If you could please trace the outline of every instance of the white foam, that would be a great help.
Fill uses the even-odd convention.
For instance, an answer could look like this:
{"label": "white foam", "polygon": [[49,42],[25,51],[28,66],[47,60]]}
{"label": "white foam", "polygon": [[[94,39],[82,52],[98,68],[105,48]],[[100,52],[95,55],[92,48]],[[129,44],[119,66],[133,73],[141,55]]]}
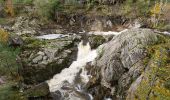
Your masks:
{"label": "white foam", "polygon": [[55,39],[65,37],[69,35],[57,34],[49,34],[47,35],[38,36],[35,38],[42,39]]}
{"label": "white foam", "polygon": [[164,31],[163,34],[170,35],[170,32]]}
{"label": "white foam", "polygon": [[61,73],[55,75],[51,80],[47,81],[48,84],[51,92],[53,92],[57,90],[61,90],[60,89],[62,86],[64,81],[68,81],[69,83],[73,84],[75,78],[77,74],[80,70],[81,69],[83,69],[83,70],[80,76],[83,81],[84,83],[85,81],[85,83],[89,81],[89,80],[86,70],[85,71],[84,66],[85,66],[87,62],[91,62],[92,61],[97,57],[97,53],[96,50],[91,50],[89,43],[86,43],[88,44],[84,46],[82,41],[81,43],[80,41],[78,48],[78,56],[77,60],[72,63],[69,68],[66,68],[61,71]]}
{"label": "white foam", "polygon": [[88,34],[101,35],[118,35],[122,33],[123,32],[127,31],[129,29],[124,29],[124,30],[119,32],[111,31],[106,32],[100,31],[88,32]]}

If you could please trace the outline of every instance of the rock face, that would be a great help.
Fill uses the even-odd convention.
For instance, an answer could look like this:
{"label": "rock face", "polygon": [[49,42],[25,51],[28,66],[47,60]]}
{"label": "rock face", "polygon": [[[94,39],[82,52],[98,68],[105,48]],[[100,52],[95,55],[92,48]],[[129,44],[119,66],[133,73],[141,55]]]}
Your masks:
{"label": "rock face", "polygon": [[55,74],[60,72],[63,68],[69,67],[69,66],[72,62],[72,61],[76,59],[77,48],[76,47],[76,39],[74,36],[70,36],[68,37],[50,40],[41,40],[33,38],[28,37],[25,39],[24,40],[25,43],[23,47],[22,48],[20,56],[21,60],[22,68],[20,69],[21,75],[23,76],[25,84],[36,84],[44,81],[49,79],[50,78]]}
{"label": "rock face", "polygon": [[79,31],[79,32],[83,30],[90,31],[113,31],[118,30],[116,31],[120,31],[123,29],[120,29],[119,25],[121,25],[125,24],[128,20],[126,18],[119,16],[118,17],[112,16],[105,16],[101,15],[89,16],[85,14],[87,13],[74,13],[70,14],[63,12],[56,12],[56,16],[55,17],[56,23],[60,25],[66,29],[70,31],[68,32],[72,32],[74,33]]}
{"label": "rock face", "polygon": [[44,83],[41,83],[37,85],[34,86],[26,91],[26,94],[29,100],[34,100],[38,99],[45,100],[51,100],[50,97],[50,93],[49,88],[47,83],[43,82]]}
{"label": "rock face", "polygon": [[169,52],[170,46],[168,45],[169,41],[169,37],[156,33],[149,29],[132,29],[119,35],[114,37],[111,41],[103,45],[102,49],[99,50],[100,54],[93,65],[91,65],[89,72],[92,76],[92,77],[88,85],[88,89],[90,93],[94,96],[94,100],[101,100],[105,98],[109,98],[121,100],[127,99],[128,100],[140,99],[142,100],[150,98],[163,98],[166,100],[170,99],[170,94],[169,83],[169,76],[168,72],[170,71],[169,62]]}
{"label": "rock face", "polygon": [[109,41],[113,38],[113,35],[108,35],[104,36],[100,35],[92,35],[94,34],[88,36],[88,42],[89,42],[92,49],[95,49],[102,44]]}
{"label": "rock face", "polygon": [[13,26],[12,26],[11,30],[17,34],[18,35],[25,35],[29,36],[38,34],[38,31],[40,31],[40,27],[42,24],[39,20],[35,18],[32,18],[21,16],[17,18],[16,19]]}

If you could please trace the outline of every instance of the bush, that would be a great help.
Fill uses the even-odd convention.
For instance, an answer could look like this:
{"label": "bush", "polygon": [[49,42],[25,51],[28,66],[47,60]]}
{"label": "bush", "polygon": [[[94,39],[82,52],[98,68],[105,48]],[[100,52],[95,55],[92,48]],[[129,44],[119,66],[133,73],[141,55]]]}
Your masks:
{"label": "bush", "polygon": [[2,29],[0,29],[0,42],[4,44],[6,44],[8,40],[9,36],[9,34],[7,32]]}
{"label": "bush", "polygon": [[32,4],[33,2],[33,0],[13,0],[13,3],[16,4]]}
{"label": "bush", "polygon": [[35,8],[36,6],[36,11],[39,16],[46,19],[53,19],[54,16],[56,11],[59,10],[61,10],[61,6],[59,0],[35,0],[34,2]]}
{"label": "bush", "polygon": [[24,97],[22,93],[18,91],[20,90],[16,88],[16,84],[18,83],[15,82],[11,82],[1,85],[0,86],[0,100],[27,100],[26,97]]}
{"label": "bush", "polygon": [[[12,73],[12,78],[13,76],[14,78],[17,74],[18,76],[18,65],[16,61],[16,58],[19,53],[20,50],[19,49],[15,49],[2,44],[0,44],[0,76],[4,75],[9,76],[11,76]],[[13,75],[15,75],[14,77]]]}

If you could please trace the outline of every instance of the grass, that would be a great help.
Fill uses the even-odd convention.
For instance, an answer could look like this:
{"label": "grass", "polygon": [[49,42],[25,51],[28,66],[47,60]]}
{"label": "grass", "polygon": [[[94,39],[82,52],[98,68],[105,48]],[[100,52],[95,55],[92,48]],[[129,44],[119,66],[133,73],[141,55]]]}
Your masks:
{"label": "grass", "polygon": [[14,18],[10,17],[2,17],[4,18],[0,17],[0,25],[4,25],[11,24],[11,22],[12,22]]}
{"label": "grass", "polygon": [[7,19],[5,18],[0,18],[0,24],[4,24],[8,23]]}
{"label": "grass", "polygon": [[18,83],[20,80],[18,73],[18,70],[19,66],[16,62],[16,58],[20,51],[20,49],[19,48],[15,48],[9,47],[8,46],[1,43],[0,44],[0,77],[3,76],[5,76],[4,84],[0,84],[0,100],[26,100],[22,94],[23,93],[19,92],[19,85]]}
{"label": "grass", "polygon": [[15,49],[4,45],[0,44],[0,75],[3,76],[1,75],[10,76],[12,74],[17,74],[18,66],[18,64],[16,62],[16,57],[19,53],[20,49],[19,51],[19,48],[17,48]]}
{"label": "grass", "polygon": [[19,89],[15,86],[16,84],[17,83],[10,81],[12,82],[5,83],[7,84],[0,85],[0,100],[26,100],[26,97],[25,99],[21,92],[19,92]]}

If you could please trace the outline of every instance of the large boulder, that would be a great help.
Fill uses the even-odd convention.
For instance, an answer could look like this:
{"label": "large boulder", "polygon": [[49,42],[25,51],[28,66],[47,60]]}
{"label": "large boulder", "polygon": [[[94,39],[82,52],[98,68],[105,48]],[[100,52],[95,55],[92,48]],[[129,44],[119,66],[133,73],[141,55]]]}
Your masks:
{"label": "large boulder", "polygon": [[33,18],[22,16],[18,17],[17,17],[14,22],[14,24],[11,28],[12,32],[16,33],[18,35],[25,35],[29,36],[38,34],[38,31],[40,31],[40,26],[44,23],[40,23],[42,22],[37,18]]}
{"label": "large boulder", "polygon": [[104,36],[100,35],[92,35],[94,34],[88,36],[88,42],[89,42],[92,49],[95,49],[99,46],[106,42],[110,41],[113,37],[115,35],[108,35]]}
{"label": "large boulder", "polygon": [[39,99],[44,100],[51,100],[50,97],[50,93],[48,84],[46,82],[42,82],[44,83],[41,83],[37,85],[33,86],[25,91],[25,96],[30,100],[35,100]]}
{"label": "large boulder", "polygon": [[21,67],[20,72],[23,77],[25,83],[28,84],[36,84],[44,81],[49,79],[55,75],[55,74],[60,72],[63,68],[69,67],[69,66],[76,58],[77,50],[76,46],[77,42],[77,38],[74,36],[69,36],[69,37],[54,39],[50,40],[38,39],[31,37],[26,37],[24,40],[24,45],[22,46],[21,53],[20,55],[22,68]]}
{"label": "large boulder", "polygon": [[90,93],[94,96],[94,100],[101,100],[105,98],[109,98],[121,100],[128,99],[126,100],[142,99],[140,100],[151,99],[159,99],[163,98],[164,100],[168,100],[170,97],[169,79],[170,75],[168,73],[170,72],[169,61],[170,56],[169,55],[170,46],[169,45],[169,37],[161,34],[156,33],[149,29],[132,29],[119,35],[114,37],[111,41],[103,45],[99,50],[100,54],[96,60],[93,65],[88,65],[87,69],[92,76],[88,85],[88,89]]}

